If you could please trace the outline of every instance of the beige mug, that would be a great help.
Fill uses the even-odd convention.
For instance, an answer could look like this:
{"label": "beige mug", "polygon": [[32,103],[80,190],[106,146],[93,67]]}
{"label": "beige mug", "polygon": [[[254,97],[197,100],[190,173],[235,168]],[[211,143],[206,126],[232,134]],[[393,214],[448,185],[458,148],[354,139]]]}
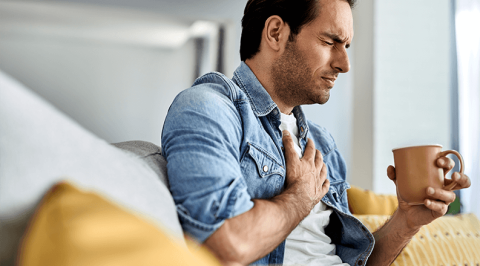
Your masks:
{"label": "beige mug", "polygon": [[446,174],[443,169],[437,166],[436,162],[439,157],[443,157],[449,154],[453,154],[457,156],[460,162],[460,174],[464,172],[464,164],[462,156],[455,150],[442,151],[442,145],[424,145],[422,146],[415,146],[393,149],[395,168],[397,193],[401,199],[411,205],[417,205],[424,204],[425,199],[434,199],[426,194],[427,187],[438,189],[442,188],[446,190],[451,190],[456,186],[456,182],[453,182],[446,187],[444,182]]}

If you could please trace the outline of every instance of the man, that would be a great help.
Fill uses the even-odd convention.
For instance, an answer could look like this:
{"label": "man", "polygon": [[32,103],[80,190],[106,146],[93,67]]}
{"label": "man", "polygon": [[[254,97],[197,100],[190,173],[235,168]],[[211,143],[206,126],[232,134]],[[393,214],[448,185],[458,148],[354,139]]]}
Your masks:
{"label": "man", "polygon": [[[225,263],[258,264],[365,265],[386,265],[391,263],[420,227],[445,214],[448,206],[455,198],[454,192],[442,190],[427,191],[436,201],[426,200],[423,206],[409,206],[399,198],[399,207],[387,224],[372,235],[363,225],[349,213],[347,199],[346,166],[330,134],[324,129],[308,121],[299,106],[303,104],[326,103],[338,74],[348,72],[350,67],[346,50],[353,38],[352,0],[248,0],[242,24],[241,56],[242,62],[231,80],[218,73],[211,73],[199,78],[192,87],[180,93],[174,101],[166,118],[162,136],[163,151],[166,158],[171,191],[176,203],[180,221],[185,232],[205,245]],[[469,187],[469,178],[456,173],[453,177],[458,183],[457,188]],[[437,165],[448,171],[454,166],[449,158],[438,158]],[[395,182],[395,169],[390,165],[387,176]]]}

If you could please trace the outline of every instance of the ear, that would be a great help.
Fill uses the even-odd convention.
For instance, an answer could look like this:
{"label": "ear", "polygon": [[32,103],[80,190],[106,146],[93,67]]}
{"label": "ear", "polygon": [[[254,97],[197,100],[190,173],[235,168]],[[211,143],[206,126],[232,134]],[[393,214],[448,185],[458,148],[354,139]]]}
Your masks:
{"label": "ear", "polygon": [[290,33],[290,29],[288,24],[284,22],[282,18],[276,15],[270,17],[266,20],[262,38],[266,45],[276,52],[283,52],[289,37]]}

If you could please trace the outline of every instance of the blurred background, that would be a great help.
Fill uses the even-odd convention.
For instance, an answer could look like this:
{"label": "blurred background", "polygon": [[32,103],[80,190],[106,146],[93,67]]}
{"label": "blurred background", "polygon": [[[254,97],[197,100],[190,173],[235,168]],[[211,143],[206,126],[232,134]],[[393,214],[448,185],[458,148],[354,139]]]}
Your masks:
{"label": "blurred background", "polygon": [[[0,70],[10,75],[47,100],[91,132],[109,142],[144,140],[160,145],[160,136],[165,115],[176,94],[189,87],[198,76],[210,71],[219,71],[230,77],[240,63],[239,52],[241,21],[246,0],[106,0],[8,1],[0,0]],[[471,192],[480,190],[480,0],[358,0],[354,13],[355,38],[349,51],[352,64],[351,72],[340,76],[327,105],[304,106],[308,118],[325,127],[331,132],[348,165],[348,179],[351,184],[380,193],[395,193],[395,187],[386,175],[387,166],[394,163],[391,149],[402,146],[424,144],[442,144],[445,149],[457,149],[463,154],[467,173],[473,181],[473,187],[462,192],[455,208],[480,215],[480,196]]]}

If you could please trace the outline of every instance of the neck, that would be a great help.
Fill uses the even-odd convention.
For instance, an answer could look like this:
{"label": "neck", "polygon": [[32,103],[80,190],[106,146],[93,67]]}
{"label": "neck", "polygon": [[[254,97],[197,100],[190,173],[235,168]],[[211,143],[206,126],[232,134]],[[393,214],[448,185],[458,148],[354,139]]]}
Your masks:
{"label": "neck", "polygon": [[288,115],[292,113],[294,106],[289,106],[282,101],[275,92],[275,88],[271,73],[272,60],[264,59],[265,58],[260,58],[260,54],[257,54],[254,58],[245,60],[245,62],[252,71],[261,84],[269,94],[274,102],[276,103],[281,112]]}

